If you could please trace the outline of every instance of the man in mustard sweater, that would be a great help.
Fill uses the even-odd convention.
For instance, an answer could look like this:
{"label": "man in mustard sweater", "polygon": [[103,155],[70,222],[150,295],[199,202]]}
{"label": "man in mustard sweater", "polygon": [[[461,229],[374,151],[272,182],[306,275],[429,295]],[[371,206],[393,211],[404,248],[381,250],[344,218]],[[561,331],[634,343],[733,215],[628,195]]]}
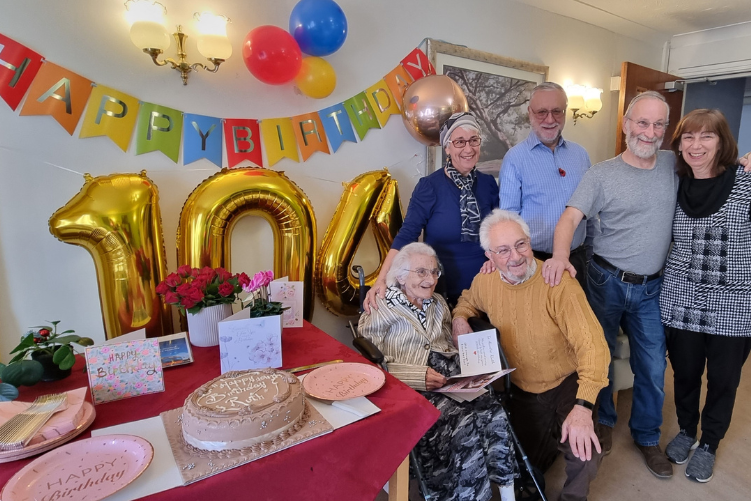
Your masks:
{"label": "man in mustard sweater", "polygon": [[601,327],[590,307],[578,282],[566,274],[559,287],[551,288],[542,279],[540,262],[535,259],[531,248],[529,228],[520,216],[512,212],[496,209],[482,221],[479,241],[499,273],[477,274],[469,290],[464,291],[453,313],[453,338],[471,331],[466,319],[484,312],[501,334],[501,344],[511,366],[517,369],[511,373],[513,398],[509,402],[510,420],[532,463],[543,471],[549,468],[560,450],[565,455],[567,479],[560,496],[561,501],[585,500],[601,460],[601,447],[594,431],[593,412],[599,391],[608,384],[609,350]]}

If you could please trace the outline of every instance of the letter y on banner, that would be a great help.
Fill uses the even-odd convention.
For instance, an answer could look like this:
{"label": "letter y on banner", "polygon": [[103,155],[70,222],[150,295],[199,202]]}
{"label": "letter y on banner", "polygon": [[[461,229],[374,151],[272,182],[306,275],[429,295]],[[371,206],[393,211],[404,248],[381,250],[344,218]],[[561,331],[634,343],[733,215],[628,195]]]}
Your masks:
{"label": "letter y on banner", "polygon": [[16,109],[34,79],[42,64],[42,56],[0,33],[0,96],[14,111]]}
{"label": "letter y on banner", "polygon": [[219,167],[222,168],[222,132],[221,119],[219,118],[190,114],[184,114],[184,123],[183,164],[186,165],[200,159],[205,158]]}
{"label": "letter y on banner", "polygon": [[425,76],[431,75],[435,74],[435,70],[424,52],[421,49],[417,48],[407,56],[400,63],[415,81]]}

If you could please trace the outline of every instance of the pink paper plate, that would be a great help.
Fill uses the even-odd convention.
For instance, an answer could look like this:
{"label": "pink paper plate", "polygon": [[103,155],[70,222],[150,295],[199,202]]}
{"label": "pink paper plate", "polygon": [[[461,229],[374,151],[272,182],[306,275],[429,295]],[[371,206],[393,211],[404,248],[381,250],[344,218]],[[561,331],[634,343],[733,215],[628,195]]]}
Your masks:
{"label": "pink paper plate", "polygon": [[68,444],[53,450],[31,462],[22,469],[5,485],[0,496],[3,501],[27,501],[59,499],[84,499],[88,501],[98,501],[122,489],[142,474],[152,461],[154,452],[151,444],[142,438],[130,435],[104,435]]}
{"label": "pink paper plate", "polygon": [[370,365],[359,363],[339,363],[318,368],[308,374],[303,381],[303,387],[306,393],[315,398],[333,401],[338,401],[368,395],[380,389],[385,382],[385,376],[382,370]]}

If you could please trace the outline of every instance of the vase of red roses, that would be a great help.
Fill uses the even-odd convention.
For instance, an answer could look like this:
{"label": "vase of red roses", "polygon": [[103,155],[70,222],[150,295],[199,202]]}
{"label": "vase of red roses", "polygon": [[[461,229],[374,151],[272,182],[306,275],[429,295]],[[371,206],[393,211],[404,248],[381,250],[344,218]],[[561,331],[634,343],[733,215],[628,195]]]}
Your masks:
{"label": "vase of red roses", "polygon": [[176,305],[181,312],[187,316],[189,338],[192,345],[202,347],[219,345],[218,322],[232,315],[232,305],[237,299],[238,295],[250,282],[250,278],[244,273],[234,275],[222,268],[205,267],[201,269],[183,265],[158,285],[156,291],[164,296],[166,303]]}

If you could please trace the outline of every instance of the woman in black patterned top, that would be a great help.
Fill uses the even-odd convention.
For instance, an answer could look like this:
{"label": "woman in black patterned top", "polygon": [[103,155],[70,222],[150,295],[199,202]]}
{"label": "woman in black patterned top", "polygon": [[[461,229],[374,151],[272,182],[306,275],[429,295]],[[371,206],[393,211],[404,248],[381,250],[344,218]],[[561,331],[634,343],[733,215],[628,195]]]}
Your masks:
{"label": "woman in black patterned top", "polygon": [[[665,453],[673,463],[682,464],[687,461],[691,450],[696,449],[686,468],[686,476],[699,482],[707,482],[712,478],[717,448],[729,426],[742,368],[751,350],[751,268],[751,175],[736,165],[737,146],[724,115],[718,110],[698,109],[687,114],[680,122],[673,137],[672,146],[677,158],[676,167],[680,180],[677,205],[673,225],[673,245],[666,264],[660,300],[662,320],[666,327],[668,353],[674,373],[675,402],[680,432],[668,445]],[[701,439],[697,440],[701,386],[705,364],[708,379],[706,402],[701,414]]]}
{"label": "woman in black patterned top", "polygon": [[453,343],[450,311],[443,297],[434,292],[441,270],[434,250],[425,243],[411,243],[403,247],[396,255],[386,278],[387,289],[383,298],[375,298],[378,308],[362,315],[359,322],[359,331],[383,352],[389,373],[419,392],[441,411],[441,416],[417,444],[416,453],[425,476],[425,482],[432,495],[431,499],[486,501],[492,498],[491,482],[500,485],[501,501],[514,500],[513,482],[516,472],[513,444],[509,436],[507,416],[498,400],[486,393],[471,401],[458,402],[441,393],[432,392],[446,384],[447,377],[460,373],[457,350]]}

